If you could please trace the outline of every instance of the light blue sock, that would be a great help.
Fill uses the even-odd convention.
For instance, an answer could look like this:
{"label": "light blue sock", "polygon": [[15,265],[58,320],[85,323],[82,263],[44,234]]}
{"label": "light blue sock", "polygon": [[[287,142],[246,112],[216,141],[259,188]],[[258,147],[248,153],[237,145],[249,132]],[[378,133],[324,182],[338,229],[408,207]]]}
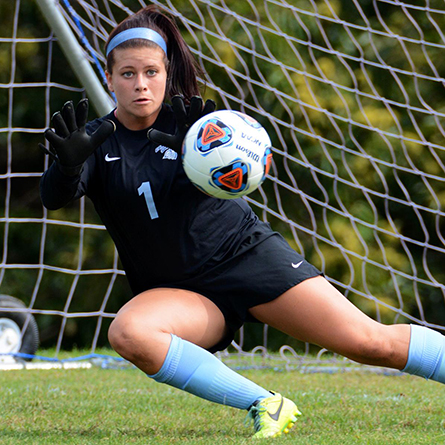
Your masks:
{"label": "light blue sock", "polygon": [[172,340],[165,360],[160,370],[156,374],[148,376],[160,383],[165,383],[210,401],[242,409],[249,409],[256,400],[272,396],[270,392],[264,389],[230,369],[216,357],[204,349],[178,337],[172,334]]}
{"label": "light blue sock", "polygon": [[422,326],[415,325],[411,325],[411,335],[409,349],[408,360],[405,368],[401,371],[437,381],[441,383],[445,383],[445,337],[438,332]]}

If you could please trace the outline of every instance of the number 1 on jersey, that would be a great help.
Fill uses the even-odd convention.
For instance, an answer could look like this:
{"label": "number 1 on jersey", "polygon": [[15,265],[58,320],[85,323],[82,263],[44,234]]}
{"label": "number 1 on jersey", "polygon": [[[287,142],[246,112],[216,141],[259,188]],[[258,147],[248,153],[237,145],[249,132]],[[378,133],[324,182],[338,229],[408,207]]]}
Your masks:
{"label": "number 1 on jersey", "polygon": [[139,188],[138,187],[139,196],[143,194],[145,198],[148,209],[151,219],[155,219],[159,217],[154,201],[154,200],[150,184],[150,182],[146,181],[148,182],[143,182]]}

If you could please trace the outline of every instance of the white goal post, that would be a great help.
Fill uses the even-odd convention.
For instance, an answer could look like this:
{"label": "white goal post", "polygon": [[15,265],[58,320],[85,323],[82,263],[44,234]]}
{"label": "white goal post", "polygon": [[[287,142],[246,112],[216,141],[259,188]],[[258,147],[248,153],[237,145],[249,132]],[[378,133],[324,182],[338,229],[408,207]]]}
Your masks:
{"label": "white goal post", "polygon": [[[414,322],[445,332],[445,152],[445,109],[443,103],[445,79],[445,5],[434,2],[423,3],[383,0],[364,3],[355,0],[321,1],[266,0],[262,2],[226,0],[153,0],[12,0],[0,8],[0,145],[0,229],[3,248],[0,266],[0,293],[20,298],[40,328],[42,348],[54,347],[56,357],[62,349],[78,346],[94,352],[106,343],[106,328],[118,308],[130,295],[114,246],[87,199],[50,213],[40,205],[37,181],[49,162],[37,149],[52,114],[67,100],[89,96],[97,115],[105,114],[114,104],[102,80],[105,58],[103,51],[107,35],[117,22],[147,4],[155,4],[175,18],[203,71],[204,97],[214,99],[219,107],[242,111],[261,121],[273,140],[273,166],[263,188],[246,198],[258,215],[283,234],[291,245],[322,271],[330,282],[366,313],[384,323]],[[266,351],[281,351],[284,363],[304,361],[311,347],[259,325],[247,325],[228,352],[270,354]]]}

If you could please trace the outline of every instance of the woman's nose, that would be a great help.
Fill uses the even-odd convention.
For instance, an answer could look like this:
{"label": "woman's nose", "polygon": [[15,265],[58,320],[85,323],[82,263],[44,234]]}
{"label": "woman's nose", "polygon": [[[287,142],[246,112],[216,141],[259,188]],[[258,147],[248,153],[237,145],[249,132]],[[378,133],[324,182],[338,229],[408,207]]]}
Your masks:
{"label": "woman's nose", "polygon": [[135,87],[136,91],[143,91],[147,89],[146,83],[145,82],[143,74],[136,76]]}

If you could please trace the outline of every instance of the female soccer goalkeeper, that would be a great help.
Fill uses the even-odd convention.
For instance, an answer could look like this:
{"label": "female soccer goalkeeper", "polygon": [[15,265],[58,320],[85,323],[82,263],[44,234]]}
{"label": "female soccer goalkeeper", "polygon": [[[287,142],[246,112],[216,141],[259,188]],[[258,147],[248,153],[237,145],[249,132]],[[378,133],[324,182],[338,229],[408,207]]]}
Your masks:
{"label": "female soccer goalkeeper", "polygon": [[[281,236],[259,220],[244,200],[219,200],[201,193],[189,181],[184,173],[178,151],[187,129],[202,115],[214,109],[214,104],[208,100],[203,107],[197,84],[198,67],[173,20],[153,7],[148,7],[122,21],[111,33],[106,47],[108,87],[117,98],[117,108],[107,116],[87,123],[87,100],[81,101],[75,110],[70,101],[52,119],[53,129],[44,133],[55,161],[41,178],[42,203],[49,209],[57,209],[85,194],[90,198],[116,245],[134,295],[120,310],[109,328],[109,341],[117,352],[155,380],[189,392],[207,400],[246,410],[254,420],[255,438],[272,437],[288,431],[300,413],[292,401],[261,387],[229,369],[211,353],[229,345],[235,333],[245,322],[254,321],[265,323],[302,341],[313,343],[361,363],[394,368],[445,383],[444,336],[425,327],[404,325],[382,325],[366,316],[338,292],[316,269],[289,247]],[[172,106],[165,104],[164,99],[172,99]]]}

